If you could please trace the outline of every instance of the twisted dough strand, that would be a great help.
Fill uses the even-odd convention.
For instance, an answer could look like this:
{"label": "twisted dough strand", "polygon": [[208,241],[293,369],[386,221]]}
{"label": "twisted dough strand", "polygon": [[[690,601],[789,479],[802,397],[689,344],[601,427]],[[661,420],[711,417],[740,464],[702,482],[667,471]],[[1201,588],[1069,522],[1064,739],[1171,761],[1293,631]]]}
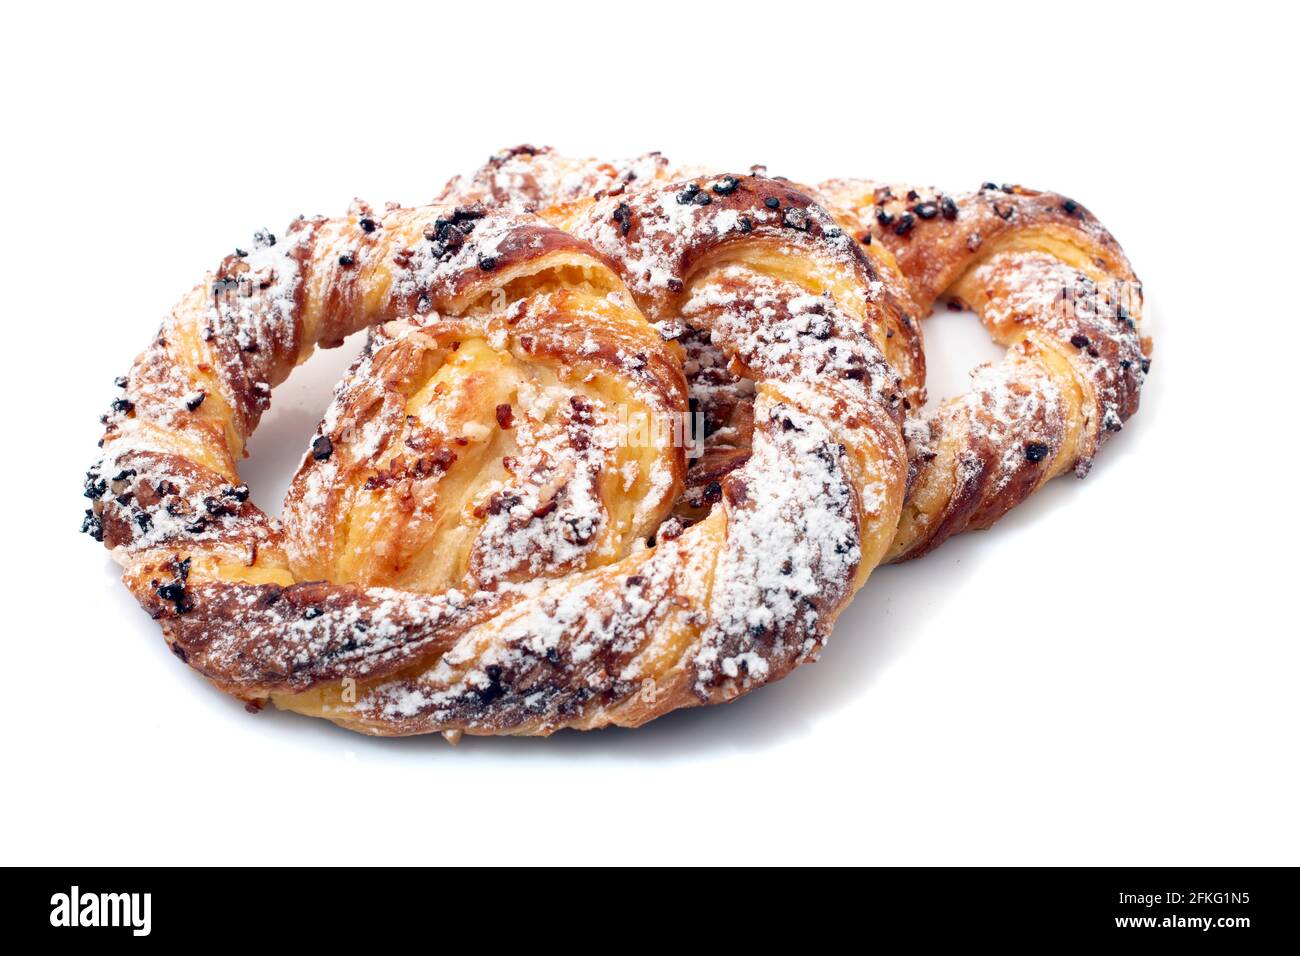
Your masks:
{"label": "twisted dough strand", "polygon": [[1084,477],[1101,445],[1137,411],[1140,389],[1149,368],[1150,340],[1141,333],[1143,291],[1119,245],[1086,209],[1069,198],[1019,187],[986,185],[974,194],[954,198],[930,189],[883,185],[861,180],[839,180],[821,185],[822,193],[868,222],[874,241],[890,249],[908,281],[917,306],[927,313],[942,296],[976,310],[995,341],[1009,349],[1001,363],[976,369],[971,390],[918,419],[908,433],[913,472],[908,499],[889,560],[900,560],[924,554],[962,530],[986,528],[1052,478],[1069,471]]}

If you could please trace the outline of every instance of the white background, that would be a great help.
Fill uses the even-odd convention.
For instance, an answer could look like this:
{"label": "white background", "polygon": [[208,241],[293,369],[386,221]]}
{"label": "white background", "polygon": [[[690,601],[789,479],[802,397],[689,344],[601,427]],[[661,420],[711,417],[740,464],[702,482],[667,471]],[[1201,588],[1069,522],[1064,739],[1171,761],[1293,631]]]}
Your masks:
{"label": "white background", "polygon": [[[878,863],[1299,864],[1294,385],[1297,365],[1294,23],[1241,2],[1220,9],[1136,4],[773,5],[693,3],[558,5],[351,3],[281,12],[270,4],[17,6],[6,12],[3,71],[4,512],[2,861],[47,863],[836,861]],[[672,715],[644,729],[531,739],[373,741],[291,714],[248,715],[179,664],[121,586],[105,551],[78,534],[81,486],[112,386],[176,298],[257,226],[281,227],[298,212],[340,214],[353,196],[418,204],[498,148],[525,141],[611,157],[659,148],[673,158],[742,170],[757,161],[800,181],[857,174],[970,189],[986,178],[1051,188],[1084,201],[1122,241],[1148,290],[1157,351],[1139,415],[1104,451],[1088,480],[1061,479],[990,532],[964,536],[921,561],[878,571],[841,620],[823,661],[730,706]],[[245,470],[259,502],[274,508],[350,348],[322,355],[279,390]],[[970,316],[938,316],[928,327],[934,392],[952,393],[971,364],[997,355]]]}

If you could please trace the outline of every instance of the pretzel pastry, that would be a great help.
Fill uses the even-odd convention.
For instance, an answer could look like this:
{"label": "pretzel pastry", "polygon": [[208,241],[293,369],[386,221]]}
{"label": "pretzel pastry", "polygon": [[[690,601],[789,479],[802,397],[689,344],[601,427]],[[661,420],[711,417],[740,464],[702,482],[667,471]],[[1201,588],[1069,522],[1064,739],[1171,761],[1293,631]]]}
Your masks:
{"label": "pretzel pastry", "polygon": [[[158,621],[176,655],[254,710],[267,702],[371,734],[549,733],[563,727],[635,726],[678,707],[730,700],[818,656],[836,617],[880,561],[918,556],[962,529],[986,527],[1057,473],[1085,474],[1098,448],[1135,411],[1151,348],[1140,332],[1141,289],[1117,244],[1079,204],[1056,195],[990,184],[968,197],[852,179],[801,187],[756,168],[747,176],[673,167],[658,154],[609,164],[522,146],[499,154],[471,178],[452,180],[433,207],[376,211],[359,201],[344,219],[298,219],[282,238],[259,232],[250,251],[237,250],[172,310],[106,414],[102,458],[87,472],[85,529],[111,549],[133,594]],[[370,336],[311,441],[278,521],[251,503],[235,466],[276,385],[313,352],[366,327]],[[926,413],[920,317],[942,297],[976,310],[1008,356],[975,372],[971,391]],[[693,411],[706,421],[703,455],[687,460],[684,423]],[[628,432],[628,422],[682,425]]]}
{"label": "pretzel pastry", "polygon": [[[804,194],[777,179],[728,175],[705,184],[662,184],[627,201],[588,202],[568,233],[526,214],[467,204],[415,209],[354,207],[345,219],[300,219],[281,237],[260,233],[252,250],[235,252],[173,309],[106,414],[102,459],[88,471],[86,530],[110,547],[134,596],[161,624],[173,652],[217,685],[257,707],[266,701],[371,734],[548,733],[562,727],[635,726],[675,708],[731,699],[817,656],[837,615],[891,545],[907,479],[903,383],[884,353],[901,311],[856,241]],[[653,431],[649,442],[607,440],[624,415],[683,416],[689,411],[683,347],[662,333],[689,317],[752,388],[745,460],[708,488],[694,521],[669,516],[686,479],[683,447]],[[275,386],[314,350],[372,326],[368,347],[340,386],[293,482],[281,524],[256,508],[234,467]]]}

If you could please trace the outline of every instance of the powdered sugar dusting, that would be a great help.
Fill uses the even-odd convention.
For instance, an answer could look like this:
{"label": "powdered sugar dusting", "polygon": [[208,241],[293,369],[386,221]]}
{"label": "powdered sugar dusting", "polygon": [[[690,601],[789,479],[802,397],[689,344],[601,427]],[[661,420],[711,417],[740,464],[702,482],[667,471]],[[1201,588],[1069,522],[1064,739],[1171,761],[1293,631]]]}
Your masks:
{"label": "powdered sugar dusting", "polygon": [[[363,719],[492,726],[502,712],[510,713],[512,722],[549,730],[580,717],[589,703],[622,698],[639,690],[645,664],[660,652],[666,621],[702,599],[701,582],[707,579],[707,556],[685,536],[677,542],[667,542],[636,559],[632,567],[605,569],[546,583],[543,589],[500,616],[491,626],[468,633],[433,666],[417,678],[379,683],[355,704],[355,713]],[[498,713],[485,717],[488,704]]]}
{"label": "powdered sugar dusting", "polygon": [[757,403],[755,443],[751,460],[732,482],[733,494],[727,499],[728,535],[716,569],[711,603],[712,623],[695,658],[701,690],[721,678],[738,680],[740,687],[768,678],[770,660],[785,666],[813,655],[823,642],[838,604],[861,559],[856,494],[845,471],[840,444],[821,420],[786,403],[762,399]]}
{"label": "powdered sugar dusting", "polygon": [[1085,474],[1095,451],[1111,433],[1117,432],[1135,410],[1148,365],[1142,348],[1140,292],[1133,283],[1111,279],[1098,280],[1043,252],[1018,252],[996,255],[975,269],[973,280],[989,297],[982,314],[987,325],[1005,335],[1014,335],[1022,328],[1054,339],[1070,358],[1088,397],[1085,412],[1090,440],[1078,467]]}
{"label": "powdered sugar dusting", "polygon": [[520,451],[511,457],[512,478],[490,491],[481,507],[487,514],[471,553],[470,570],[484,587],[509,577],[560,573],[583,565],[600,542],[608,514],[596,483],[608,457],[596,435],[603,412],[594,402],[573,395],[566,415],[557,421],[535,420],[528,414],[521,416],[514,430]]}
{"label": "powdered sugar dusting", "polygon": [[681,307],[681,315],[693,325],[708,327],[713,341],[722,344],[758,375],[814,382],[833,380],[861,383],[872,401],[891,407],[899,405],[902,383],[858,318],[847,314],[830,294],[812,295],[792,283],[757,273],[735,264],[718,270],[693,286]]}

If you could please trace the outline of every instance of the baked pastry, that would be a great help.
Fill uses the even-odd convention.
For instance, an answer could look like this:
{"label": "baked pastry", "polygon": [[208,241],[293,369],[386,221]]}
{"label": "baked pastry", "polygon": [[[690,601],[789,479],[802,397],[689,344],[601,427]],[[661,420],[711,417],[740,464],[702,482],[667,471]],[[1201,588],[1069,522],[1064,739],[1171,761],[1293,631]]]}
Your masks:
{"label": "baked pastry", "polygon": [[[569,234],[528,215],[486,212],[479,205],[376,211],[358,204],[346,218],[299,220],[280,238],[261,233],[253,250],[234,254],[175,308],[126,378],[105,422],[102,459],[87,474],[87,530],[113,549],[129,589],[160,623],[175,654],[223,689],[259,707],[265,701],[372,734],[548,733],[562,727],[635,726],[677,707],[728,700],[817,656],[836,616],[887,550],[896,529],[907,477],[901,381],[883,351],[900,314],[859,245],[805,195],[776,179],[739,176],[644,191],[632,207],[595,203]],[[670,439],[605,441],[617,408],[668,418],[689,411],[681,347],[657,332],[685,310],[754,385],[747,461],[721,477],[699,522],[667,517],[685,478],[683,447]],[[368,348],[340,387],[294,481],[282,526],[254,506],[234,467],[275,386],[314,349],[374,325]]]}
{"label": "baked pastry", "polygon": [[[1101,445],[1137,411],[1140,388],[1150,367],[1151,340],[1141,332],[1143,289],[1117,242],[1082,205],[1068,198],[1012,185],[984,184],[976,193],[951,195],[932,189],[844,178],[798,189],[816,198],[843,229],[858,240],[899,310],[900,320],[887,331],[886,355],[901,377],[911,464],[907,502],[889,561],[920,556],[961,530],[987,528],[1052,477],[1069,472],[1084,476]],[[708,173],[675,166],[657,153],[615,163],[561,156],[548,148],[521,146],[499,152],[471,177],[453,179],[440,195],[444,201],[480,201],[503,208],[533,212],[570,230],[593,201],[617,202],[671,178]],[[691,322],[688,308],[683,327],[671,330],[687,348],[690,393],[706,419],[708,453],[688,471],[688,490],[677,510],[691,517],[701,490],[747,458],[748,386]],[[925,413],[924,355],[917,316],[929,314],[939,300],[976,310],[996,341],[1009,349],[1002,363],[976,368],[969,391]]]}
{"label": "baked pastry", "polygon": [[[85,529],[111,547],[128,584],[181,659],[254,709],[267,702],[372,734],[548,733],[563,727],[635,726],[675,708],[729,700],[817,656],[841,610],[879,561],[917,556],[963,528],[987,526],[1056,473],[1085,471],[1100,444],[1135,411],[1151,345],[1140,333],[1141,291],[1117,244],[1080,205],[1059,196],[991,185],[965,198],[850,179],[801,188],[776,177],[682,171],[654,154],[622,165],[570,159],[526,146],[499,155],[470,179],[453,181],[433,208],[375,210],[358,202],[343,220],[299,219],[282,239],[260,232],[251,251],[238,250],[173,310],[105,416],[104,457],[87,473]],[[275,386],[314,351],[369,326],[371,336],[312,441],[278,522],[254,506],[234,467]],[[946,295],[977,310],[1009,354],[1002,364],[978,370],[972,390],[926,416],[920,316]],[[688,459],[690,411],[706,421],[702,455]],[[651,424],[629,440],[629,422]]]}

